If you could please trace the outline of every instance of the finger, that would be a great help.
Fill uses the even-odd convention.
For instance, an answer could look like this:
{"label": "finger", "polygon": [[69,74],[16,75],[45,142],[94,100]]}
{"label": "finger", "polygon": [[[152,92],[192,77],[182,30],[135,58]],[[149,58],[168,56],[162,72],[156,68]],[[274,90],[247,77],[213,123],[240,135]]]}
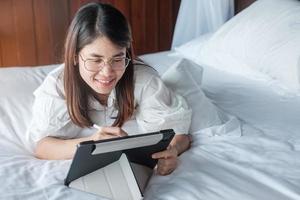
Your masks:
{"label": "finger", "polygon": [[164,173],[164,166],[161,159],[159,161],[158,159],[157,168],[157,172],[159,175],[163,175]]}
{"label": "finger", "polygon": [[118,127],[102,127],[102,133],[106,133],[118,136],[122,137],[120,136],[127,136],[128,134],[120,128]]}
{"label": "finger", "polygon": [[173,154],[177,156],[178,156],[178,151],[176,147],[175,146],[169,145],[167,148],[167,150],[171,151],[172,153]]}
{"label": "finger", "polygon": [[152,158],[155,159],[164,159],[168,158],[169,154],[167,150],[164,151],[160,152],[159,152],[152,154]]}
{"label": "finger", "polygon": [[167,159],[160,159],[159,158],[158,163],[157,165],[161,167],[163,167],[172,168],[177,166],[177,158],[171,158]]}
{"label": "finger", "polygon": [[152,154],[152,158],[155,159],[163,158],[166,159],[170,157],[172,157],[176,156],[173,151],[172,151],[169,149],[166,150]]}
{"label": "finger", "polygon": [[120,128],[118,127],[104,127],[102,128],[103,132],[104,132],[115,135],[120,136],[127,136],[127,133]]}
{"label": "finger", "polygon": [[157,170],[158,174],[162,175],[166,175],[171,173],[175,170],[177,166],[177,162],[174,160],[171,162],[163,162],[163,159],[162,161],[158,163],[157,168]]}
{"label": "finger", "polygon": [[106,139],[115,138],[119,137],[119,136],[111,134],[105,134],[101,136],[101,139]]}
{"label": "finger", "polygon": [[112,134],[100,132],[97,132],[97,133],[93,135],[93,139],[91,140],[98,141],[96,140],[100,140],[116,137],[120,137]]}
{"label": "finger", "polygon": [[161,168],[161,167],[165,166],[165,159],[158,159],[157,166]]}
{"label": "finger", "polygon": [[159,175],[164,175],[162,176],[167,175],[169,174],[173,171],[169,169],[158,169],[158,171],[157,171]]}
{"label": "finger", "polygon": [[158,174],[161,175],[167,175],[174,171],[175,167],[171,167],[161,166],[163,167],[158,167],[157,170]]}

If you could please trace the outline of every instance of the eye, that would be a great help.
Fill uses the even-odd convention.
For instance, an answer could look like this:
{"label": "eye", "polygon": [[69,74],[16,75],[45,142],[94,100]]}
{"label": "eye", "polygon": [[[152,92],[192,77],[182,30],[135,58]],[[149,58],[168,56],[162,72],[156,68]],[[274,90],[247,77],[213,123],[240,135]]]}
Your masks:
{"label": "eye", "polygon": [[99,59],[95,60],[91,60],[89,61],[95,64],[99,64],[103,63],[103,60],[102,59]]}
{"label": "eye", "polygon": [[124,61],[124,57],[118,57],[120,58],[115,58],[112,60],[114,63],[123,62]]}

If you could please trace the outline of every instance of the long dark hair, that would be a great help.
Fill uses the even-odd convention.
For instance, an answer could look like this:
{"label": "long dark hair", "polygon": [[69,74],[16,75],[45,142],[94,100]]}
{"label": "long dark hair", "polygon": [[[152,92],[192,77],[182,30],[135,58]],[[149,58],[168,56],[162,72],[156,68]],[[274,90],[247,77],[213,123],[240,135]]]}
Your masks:
{"label": "long dark hair", "polygon": [[[130,57],[133,61],[135,57],[132,48],[132,36],[129,24],[123,14],[115,8],[108,4],[96,3],[89,3],[80,8],[75,15],[68,30],[68,31],[65,43],[65,52],[64,61],[65,65],[64,72],[64,87],[68,112],[72,121],[80,127],[87,127],[92,125],[93,123],[88,115],[88,99],[89,95],[95,95],[92,89],[84,81],[80,76],[78,63],[75,58],[83,47],[91,43],[99,37],[105,36],[113,43],[121,47],[126,47],[127,51],[126,56]],[[134,109],[134,88],[133,77],[134,75],[133,62],[130,62],[125,71],[122,77],[118,82],[116,86],[116,95],[118,111],[118,115],[112,126],[122,126],[126,120],[132,116]]]}

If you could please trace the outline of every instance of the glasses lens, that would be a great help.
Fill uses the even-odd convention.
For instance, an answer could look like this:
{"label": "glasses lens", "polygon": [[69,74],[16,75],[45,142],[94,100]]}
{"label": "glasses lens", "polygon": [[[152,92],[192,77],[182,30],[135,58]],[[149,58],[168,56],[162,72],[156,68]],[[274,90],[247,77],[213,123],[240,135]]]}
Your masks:
{"label": "glasses lens", "polygon": [[111,65],[114,70],[122,70],[127,67],[130,61],[131,60],[125,57],[123,58],[118,58],[111,60]]}
{"label": "glasses lens", "polygon": [[87,70],[97,72],[95,71],[99,71],[104,64],[103,60],[86,60],[85,65],[87,69]]}
{"label": "glasses lens", "polygon": [[86,69],[89,71],[91,71],[96,72],[101,70],[105,65],[105,64],[109,64],[112,68],[114,70],[121,70],[125,69],[128,65],[130,61],[130,59],[125,57],[121,58],[115,58],[111,60],[107,63],[105,63],[105,61],[101,59],[97,60],[86,60],[85,65]]}

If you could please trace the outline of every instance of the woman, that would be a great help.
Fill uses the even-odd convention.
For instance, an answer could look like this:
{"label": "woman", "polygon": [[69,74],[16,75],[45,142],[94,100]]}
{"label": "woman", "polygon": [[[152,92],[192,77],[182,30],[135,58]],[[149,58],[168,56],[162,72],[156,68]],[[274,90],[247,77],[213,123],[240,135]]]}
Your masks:
{"label": "woman", "polygon": [[[110,5],[98,3],[91,3],[82,7],[76,14],[69,28],[65,44],[65,51],[64,64],[49,74],[42,84],[35,92],[35,100],[33,108],[33,117],[27,135],[33,145],[36,157],[43,159],[69,159],[73,157],[78,143],[90,140],[98,140],[125,136],[133,131],[127,133],[125,129],[126,125],[136,123],[140,132],[147,132],[170,128],[175,129],[176,135],[167,150],[153,154],[153,159],[158,159],[157,172],[162,175],[170,174],[177,166],[177,156],[188,149],[190,142],[187,133],[191,119],[191,112],[183,98],[168,90],[153,69],[134,59],[131,43],[131,32],[127,20],[119,11]],[[94,123],[102,127],[97,130],[93,128]]]}

